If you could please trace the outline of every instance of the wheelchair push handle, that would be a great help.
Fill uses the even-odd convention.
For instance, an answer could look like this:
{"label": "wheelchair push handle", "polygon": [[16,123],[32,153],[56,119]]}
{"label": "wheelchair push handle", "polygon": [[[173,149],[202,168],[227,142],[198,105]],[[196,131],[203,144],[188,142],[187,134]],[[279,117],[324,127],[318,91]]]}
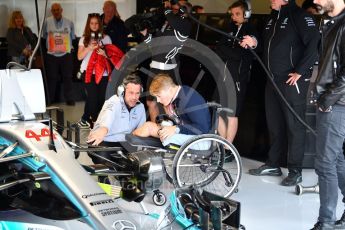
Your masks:
{"label": "wheelchair push handle", "polygon": [[222,105],[218,103],[214,102],[207,102],[208,107],[210,107],[216,109],[218,113],[222,111],[226,112],[231,114],[235,112],[231,109],[226,107],[222,107]]}

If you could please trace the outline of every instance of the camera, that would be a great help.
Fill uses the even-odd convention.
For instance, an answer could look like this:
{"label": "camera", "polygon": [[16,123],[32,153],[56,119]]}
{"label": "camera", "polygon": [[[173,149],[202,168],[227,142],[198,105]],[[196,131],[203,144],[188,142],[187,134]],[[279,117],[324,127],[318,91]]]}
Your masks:
{"label": "camera", "polygon": [[[149,31],[147,32],[153,34],[157,31],[162,27],[166,20],[166,18],[164,12],[168,9],[164,9],[164,2],[165,2],[169,1],[171,5],[175,5],[179,4],[179,0],[164,0],[162,1],[162,5],[161,7],[149,9],[145,10],[145,12],[141,14],[137,14],[132,16],[125,21],[125,25],[126,27],[131,33],[135,38],[141,38],[142,36],[140,32],[146,29]],[[178,13],[180,16],[184,14],[184,12],[181,8]]]}
{"label": "camera", "polygon": [[91,40],[93,40],[100,41],[102,38],[102,33],[98,32],[99,33],[94,32],[91,32]]}
{"label": "camera", "polygon": [[163,12],[159,7],[158,9],[154,9],[148,12],[141,14],[134,15],[129,18],[125,21],[125,25],[126,27],[136,39],[141,37],[140,31],[147,29],[149,33],[153,34],[154,33],[161,28],[165,21],[165,17]]}

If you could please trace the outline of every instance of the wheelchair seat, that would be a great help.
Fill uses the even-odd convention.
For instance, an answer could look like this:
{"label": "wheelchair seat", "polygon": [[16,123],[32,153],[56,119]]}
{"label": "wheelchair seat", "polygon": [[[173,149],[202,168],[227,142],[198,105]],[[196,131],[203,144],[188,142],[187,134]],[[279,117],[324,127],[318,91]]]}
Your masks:
{"label": "wheelchair seat", "polygon": [[[167,146],[163,146],[161,142],[158,138],[150,137],[140,137],[130,134],[126,134],[125,138],[129,145],[137,147],[150,148],[159,148],[163,149],[172,150],[176,152],[181,146],[172,143]],[[210,148],[206,150],[201,150],[189,149],[189,153],[195,156],[195,157],[202,158],[208,157],[216,150],[216,146],[210,146]]]}
{"label": "wheelchair seat", "polygon": [[126,134],[125,137],[126,141],[131,145],[134,146],[150,148],[164,148],[164,147],[161,142],[158,138],[150,137],[140,137],[130,134]]}

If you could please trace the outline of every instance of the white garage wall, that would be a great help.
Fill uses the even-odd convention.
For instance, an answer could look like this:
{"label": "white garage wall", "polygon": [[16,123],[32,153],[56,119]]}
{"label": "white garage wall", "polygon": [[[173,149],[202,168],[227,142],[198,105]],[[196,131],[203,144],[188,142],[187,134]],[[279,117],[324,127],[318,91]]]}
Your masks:
{"label": "white garage wall", "polygon": [[[76,33],[77,36],[81,36],[83,32],[87,17],[88,13],[102,13],[103,0],[59,0],[53,1],[49,0],[47,10],[47,16],[51,16],[50,7],[53,2],[58,2],[62,5],[63,11],[63,16],[70,19],[75,23]],[[35,0],[0,0],[0,37],[5,37],[7,32],[9,18],[13,10],[21,10],[24,16],[27,25],[37,34],[37,27],[35,5]],[[117,4],[118,10],[120,14],[122,19],[124,20],[136,13],[136,0],[114,0]],[[45,0],[37,0],[38,4],[38,8],[40,19],[41,20],[43,16],[43,12],[45,3]]]}
{"label": "white garage wall", "polygon": [[[57,1],[48,0],[48,8],[47,15],[50,16],[50,7],[52,2],[60,2],[64,10],[64,16],[72,20],[75,24],[77,36],[81,36],[85,25],[86,19],[88,13],[102,12],[103,0],[55,0]],[[37,34],[37,28],[35,8],[35,0],[0,0],[0,37],[5,37],[9,18],[12,11],[17,9],[22,11],[29,27]],[[204,5],[206,13],[225,13],[229,5],[235,1],[233,0],[188,0],[193,4]],[[136,0],[115,0],[118,6],[118,10],[121,16],[124,20],[136,13]],[[270,12],[269,6],[270,4],[270,0],[251,0],[252,9],[253,13],[260,14],[266,14]],[[45,0],[37,0],[39,7],[39,14],[42,18]],[[296,0],[297,4],[301,4],[304,0]]]}

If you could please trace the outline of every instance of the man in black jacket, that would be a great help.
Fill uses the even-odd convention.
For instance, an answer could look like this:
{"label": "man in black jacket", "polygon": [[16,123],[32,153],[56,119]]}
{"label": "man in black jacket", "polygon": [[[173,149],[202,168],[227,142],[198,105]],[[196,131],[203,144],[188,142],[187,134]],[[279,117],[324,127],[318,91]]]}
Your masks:
{"label": "man in black jacket", "polygon": [[[294,0],[271,0],[271,5],[272,11],[265,27],[263,38],[263,45],[264,49],[263,56],[264,61],[274,81],[277,85],[290,105],[303,120],[305,116],[306,102],[306,96],[311,71],[310,70],[317,58],[317,48],[319,41],[319,34],[316,23],[312,17],[303,10],[297,6]],[[266,113],[267,124],[270,135],[271,145],[266,163],[258,168],[249,170],[249,174],[260,176],[264,175],[277,176],[281,176],[282,172],[279,166],[281,156],[287,154],[288,158],[287,161],[289,172],[287,177],[282,181],[282,185],[287,186],[293,186],[302,181],[302,165],[304,153],[305,139],[305,127],[294,116],[289,110],[277,93],[270,82],[268,81],[265,91]]]}
{"label": "man in black jacket", "polygon": [[345,212],[342,216],[341,219],[335,222],[336,218],[336,210],[338,199],[338,186],[345,197],[345,161],[343,151],[343,145],[345,137],[345,37],[345,5],[343,0],[314,0],[314,2],[322,7],[329,17],[325,19],[322,28],[322,41],[318,73],[316,81],[316,89],[318,94],[317,105],[318,108],[316,120],[317,135],[316,140],[316,150],[315,169],[318,176],[320,192],[320,205],[318,221],[313,230],[320,229],[324,230],[333,229],[345,229]]}
{"label": "man in black jacket", "polygon": [[[235,37],[241,39],[241,43],[233,38],[232,39],[225,36],[222,36],[216,47],[216,52],[222,59],[229,70],[232,78],[226,78],[223,80],[232,81],[236,84],[236,111],[234,115],[227,114],[225,122],[222,117],[219,121],[218,131],[221,136],[224,137],[232,143],[235,138],[238,127],[238,118],[244,103],[245,96],[251,70],[252,61],[254,57],[248,48],[255,49],[257,44],[257,33],[255,28],[248,22],[251,12],[250,8],[243,0],[239,0],[230,5],[231,18],[231,22],[226,24],[225,31]],[[247,44],[247,40],[253,40],[250,38],[255,38],[253,44]],[[230,103],[227,105],[222,105],[233,109]]]}
{"label": "man in black jacket", "polygon": [[119,48],[125,53],[128,49],[128,36],[129,32],[126,28],[123,21],[121,19],[119,14],[117,10],[116,3],[110,0],[104,2],[103,9],[104,14],[101,16],[102,18],[104,32],[111,38],[113,44]]}
{"label": "man in black jacket", "polygon": [[[152,60],[150,64],[150,71],[155,74],[162,73],[167,73],[173,78],[176,84],[181,84],[180,79],[176,79],[175,70],[179,65],[178,55],[183,46],[184,43],[188,38],[191,32],[192,25],[186,14],[181,8],[185,1],[169,0],[164,0],[164,9],[159,9],[164,11],[165,21],[160,29],[151,34],[146,27],[143,31],[140,31],[143,36],[144,41],[150,48],[154,42],[157,48],[151,49],[152,55]],[[156,117],[159,113],[159,109],[156,102],[150,97],[147,97],[147,103],[148,109],[151,120],[154,122]],[[172,45],[165,45],[164,47],[157,45],[157,42],[163,43],[171,39],[173,39]],[[147,79],[149,86],[150,79]],[[162,52],[163,48],[166,52]],[[154,38],[161,38],[159,39],[152,39]]]}

